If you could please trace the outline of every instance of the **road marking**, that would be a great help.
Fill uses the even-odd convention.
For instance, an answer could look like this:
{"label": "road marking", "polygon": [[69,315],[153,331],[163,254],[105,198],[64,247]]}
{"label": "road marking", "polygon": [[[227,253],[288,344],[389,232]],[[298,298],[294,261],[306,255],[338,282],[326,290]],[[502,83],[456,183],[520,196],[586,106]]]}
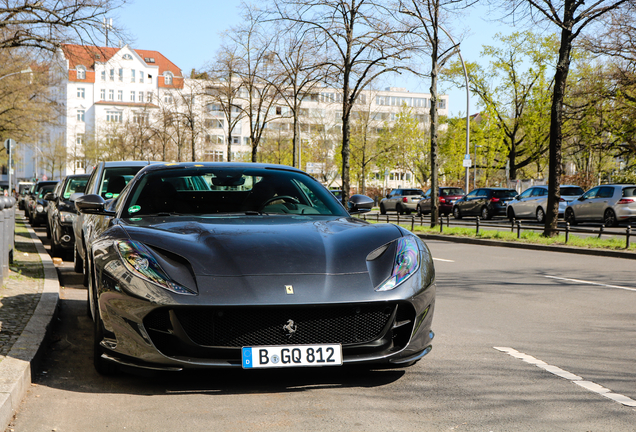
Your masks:
{"label": "road marking", "polygon": [[593,392],[629,407],[636,407],[636,401],[626,396],[620,394],[614,393],[609,389],[590,381],[583,380],[583,378],[555,366],[550,365],[538,359],[509,347],[492,347],[497,350],[536,366],[558,376],[571,381],[581,387],[589,391]]}
{"label": "road marking", "polygon": [[636,291],[636,289],[627,287],[612,285],[604,284],[588,281],[573,279],[559,277],[553,276],[546,276],[544,277],[548,278],[565,281],[570,282],[585,284],[600,286],[610,288],[620,289],[625,290],[632,291]]}
{"label": "road marking", "polygon": [[437,258],[433,257],[433,260],[437,261],[446,262],[450,262],[452,263],[456,261],[452,260]]}

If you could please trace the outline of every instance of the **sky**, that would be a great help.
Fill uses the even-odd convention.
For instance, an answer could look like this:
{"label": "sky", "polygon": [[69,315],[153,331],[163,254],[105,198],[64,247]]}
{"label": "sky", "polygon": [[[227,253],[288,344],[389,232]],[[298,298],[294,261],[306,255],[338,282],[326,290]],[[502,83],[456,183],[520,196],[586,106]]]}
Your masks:
{"label": "sky", "polygon": [[[230,28],[240,23],[239,0],[185,0],[181,2],[162,0],[134,0],[112,14],[115,27],[124,27],[131,39],[124,41],[134,48],[159,51],[179,67],[185,76],[189,76],[192,68],[201,69],[212,60],[222,40],[222,34]],[[473,62],[480,61],[485,64],[486,60],[480,58],[481,46],[494,44],[493,38],[496,33],[509,34],[516,29],[505,24],[490,20],[496,15],[484,7],[478,7],[456,19],[448,27],[452,34],[466,33],[460,47],[465,62]],[[440,89],[449,95],[450,116],[466,115],[466,90],[453,88],[448,84],[441,83]],[[429,93],[430,81],[406,75],[392,77],[391,82],[387,82],[382,86],[403,87],[412,92]],[[470,111],[473,115],[478,109],[476,97],[470,97]],[[119,41],[111,39],[110,46],[116,46]]]}

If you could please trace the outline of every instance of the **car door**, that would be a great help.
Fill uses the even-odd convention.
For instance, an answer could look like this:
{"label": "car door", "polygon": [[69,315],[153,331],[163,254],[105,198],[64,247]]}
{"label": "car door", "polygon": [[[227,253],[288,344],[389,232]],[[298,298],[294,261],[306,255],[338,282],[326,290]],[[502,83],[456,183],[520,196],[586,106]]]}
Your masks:
{"label": "car door", "polygon": [[475,189],[465,196],[465,201],[461,203],[460,208],[461,212],[465,215],[469,215],[474,214],[477,203],[479,199],[479,195],[483,189]]}
{"label": "car door", "polygon": [[601,187],[594,187],[581,196],[574,204],[573,202],[572,208],[574,211],[575,218],[578,220],[587,220],[591,218],[592,212],[592,207],[599,191]]}
{"label": "car door", "polygon": [[398,201],[399,196],[401,195],[401,191],[399,189],[395,189],[390,192],[389,196],[385,205],[386,210],[396,210],[396,205]]}
{"label": "car door", "polygon": [[429,213],[431,210],[431,189],[429,188],[425,193],[423,197],[420,201],[418,205],[424,213]]}
{"label": "car door", "polygon": [[532,198],[532,195],[534,191],[534,188],[529,188],[519,195],[517,199],[512,203],[512,207],[514,211],[516,217],[526,217],[530,216],[530,207],[529,203]]}
{"label": "car door", "polygon": [[601,186],[595,198],[590,200],[588,204],[589,214],[589,218],[592,220],[603,220],[604,213],[609,204],[610,199],[613,197],[614,193],[615,187],[611,186]]}

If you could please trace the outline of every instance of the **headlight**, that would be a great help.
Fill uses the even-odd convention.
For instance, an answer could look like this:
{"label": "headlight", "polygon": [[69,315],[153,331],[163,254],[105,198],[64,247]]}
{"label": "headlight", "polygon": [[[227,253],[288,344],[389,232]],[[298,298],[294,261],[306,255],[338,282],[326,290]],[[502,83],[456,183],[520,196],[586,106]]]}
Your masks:
{"label": "headlight", "polygon": [[420,252],[416,240],[410,236],[408,237],[403,237],[397,240],[397,248],[394,261],[392,273],[390,277],[375,290],[377,291],[387,291],[393,289],[406,280],[420,268]]}
{"label": "headlight", "polygon": [[44,212],[44,207],[41,205],[37,205],[36,208],[36,212],[40,213]]}
{"label": "headlight", "polygon": [[60,212],[60,221],[63,223],[72,223],[75,219],[76,218],[76,214],[69,212]]}
{"label": "headlight", "polygon": [[172,281],[153,256],[146,246],[139,242],[135,241],[116,241],[115,245],[127,269],[138,276],[169,291],[179,294],[186,294],[193,295],[197,294],[191,290]]}

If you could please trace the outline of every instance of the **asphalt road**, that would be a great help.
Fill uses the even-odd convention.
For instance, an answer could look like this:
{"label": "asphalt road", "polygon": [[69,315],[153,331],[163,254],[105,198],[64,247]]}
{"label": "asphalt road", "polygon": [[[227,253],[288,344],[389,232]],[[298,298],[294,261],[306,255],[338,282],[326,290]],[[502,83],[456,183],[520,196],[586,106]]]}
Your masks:
{"label": "asphalt road", "polygon": [[433,351],[415,366],[404,369],[374,371],[340,368],[264,371],[220,371],[143,376],[125,373],[111,378],[100,377],[92,368],[92,327],[85,310],[86,291],[68,261],[59,269],[63,283],[61,313],[45,363],[10,429],[18,432],[83,431],[527,431],[636,431],[636,408],[612,400],[636,401],[636,285],[630,260],[430,241],[429,245],[436,260],[438,294],[433,327],[436,333]]}

